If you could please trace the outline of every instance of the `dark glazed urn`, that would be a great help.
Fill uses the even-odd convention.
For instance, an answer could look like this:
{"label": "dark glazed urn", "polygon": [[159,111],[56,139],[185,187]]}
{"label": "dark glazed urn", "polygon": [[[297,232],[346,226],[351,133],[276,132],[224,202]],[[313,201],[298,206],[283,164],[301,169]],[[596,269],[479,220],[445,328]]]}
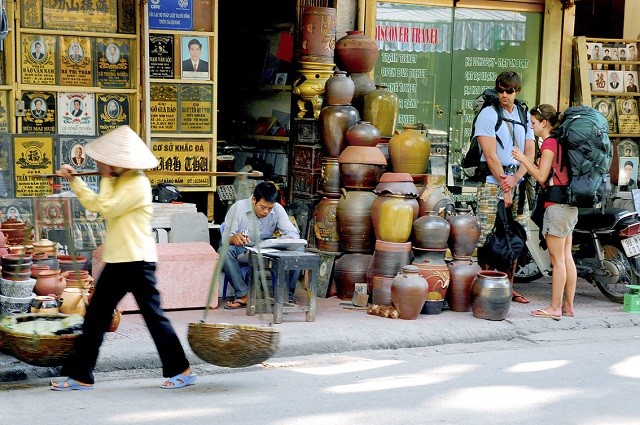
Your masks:
{"label": "dark glazed urn", "polygon": [[473,281],[471,289],[471,294],[472,312],[474,317],[489,320],[502,320],[507,317],[511,302],[512,292],[512,288],[506,273],[495,271],[485,270],[477,273]]}
{"label": "dark glazed urn", "polygon": [[469,257],[458,257],[448,264],[450,274],[449,289],[447,293],[447,297],[450,310],[456,312],[467,312],[471,307],[471,286],[477,273],[482,270],[480,266]]}
{"label": "dark glazed urn", "polygon": [[321,140],[324,154],[329,157],[338,158],[343,150],[347,147],[346,132],[349,128],[357,123],[360,118],[358,111],[355,107],[347,105],[332,105],[322,108],[319,117],[319,123],[321,130]]}
{"label": "dark glazed urn", "polygon": [[450,229],[448,245],[451,250],[453,257],[467,257],[472,255],[477,245],[481,230],[480,221],[476,216],[472,215],[471,209],[462,209],[456,208],[456,214],[446,218],[450,225]]}
{"label": "dark glazed urn", "polygon": [[418,266],[408,265],[402,268],[404,269],[394,279],[391,288],[391,297],[393,305],[397,311],[399,318],[407,320],[412,320],[417,318],[421,311],[427,296],[428,288],[427,282],[419,273]]}
{"label": "dark glazed urn", "polygon": [[413,223],[413,234],[415,242],[415,246],[419,248],[438,249],[446,249],[450,230],[450,224],[443,218],[430,211],[425,215],[416,219]]}
{"label": "dark glazed urn", "polygon": [[335,71],[334,76],[328,79],[325,84],[325,100],[328,105],[350,105],[354,96],[355,88],[353,80],[349,77],[345,71]]}
{"label": "dark glazed urn", "polygon": [[368,266],[372,257],[370,254],[354,253],[342,255],[335,263],[334,278],[336,285],[338,298],[345,300],[352,300],[356,283],[362,283],[366,282],[366,275]]}
{"label": "dark glazed urn", "polygon": [[342,250],[349,252],[355,252],[370,253],[373,251],[375,242],[373,226],[371,218],[371,206],[376,196],[373,192],[365,191],[347,191],[343,189],[343,194],[338,203],[336,214],[336,219],[338,227],[338,233]]}

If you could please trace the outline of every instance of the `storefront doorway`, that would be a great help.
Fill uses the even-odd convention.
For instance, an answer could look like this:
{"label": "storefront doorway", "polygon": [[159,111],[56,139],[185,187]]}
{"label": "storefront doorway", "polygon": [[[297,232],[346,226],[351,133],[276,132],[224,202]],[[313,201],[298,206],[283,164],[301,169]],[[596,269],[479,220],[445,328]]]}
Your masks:
{"label": "storefront doorway", "polygon": [[368,34],[374,34],[380,49],[380,56],[374,70],[374,79],[377,84],[384,84],[398,95],[400,102],[398,129],[405,123],[421,123],[427,130],[433,147],[429,173],[446,174],[449,187],[476,186],[467,182],[459,164],[469,145],[476,97],[485,89],[493,86],[497,74],[504,70],[514,70],[522,74],[523,86],[519,97],[531,107],[537,102],[540,60],[543,2],[463,1],[407,1],[379,2],[366,12],[376,19],[368,19]]}

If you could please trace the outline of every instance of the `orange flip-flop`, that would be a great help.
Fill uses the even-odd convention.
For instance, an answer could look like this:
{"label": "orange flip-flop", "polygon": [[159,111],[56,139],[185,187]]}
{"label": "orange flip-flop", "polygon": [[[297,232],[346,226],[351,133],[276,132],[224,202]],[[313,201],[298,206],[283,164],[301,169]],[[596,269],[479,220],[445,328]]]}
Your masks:
{"label": "orange flip-flop", "polygon": [[561,319],[561,316],[552,315],[545,310],[541,309],[536,309],[531,312],[532,316],[536,317],[551,318],[557,321]]}

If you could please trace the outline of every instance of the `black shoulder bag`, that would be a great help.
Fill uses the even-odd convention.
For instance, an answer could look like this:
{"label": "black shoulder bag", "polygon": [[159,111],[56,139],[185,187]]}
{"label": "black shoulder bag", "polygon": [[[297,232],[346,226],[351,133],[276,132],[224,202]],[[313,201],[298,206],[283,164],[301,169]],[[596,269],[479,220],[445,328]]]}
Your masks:
{"label": "black shoulder bag", "polygon": [[484,246],[481,248],[484,261],[491,267],[501,271],[510,269],[523,250],[527,239],[526,232],[522,225],[515,220],[510,207],[509,209],[505,208],[503,200],[498,200],[496,216],[492,233],[487,236]]}

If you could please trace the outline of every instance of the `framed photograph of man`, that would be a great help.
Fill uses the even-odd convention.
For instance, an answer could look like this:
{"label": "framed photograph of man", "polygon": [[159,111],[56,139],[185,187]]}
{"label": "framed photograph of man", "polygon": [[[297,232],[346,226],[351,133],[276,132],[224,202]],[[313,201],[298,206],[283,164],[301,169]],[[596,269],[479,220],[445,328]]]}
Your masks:
{"label": "framed photograph of man", "polygon": [[637,87],[638,79],[638,75],[637,71],[623,71],[624,78],[625,92],[631,92],[629,93],[638,92],[638,85]]}
{"label": "framed photograph of man", "polygon": [[57,105],[58,111],[58,133],[66,135],[95,135],[95,102],[93,93],[58,93]]}
{"label": "framed photograph of man", "polygon": [[601,54],[602,50],[602,43],[591,42],[587,42],[589,43],[586,43],[587,47],[587,59],[590,60],[601,60],[602,56]]}
{"label": "framed photograph of man", "polygon": [[637,44],[635,43],[629,43],[626,45],[627,55],[627,60],[632,61],[634,61],[638,60],[637,49]]}
{"label": "framed photograph of man", "polygon": [[620,190],[626,191],[630,191],[637,187],[638,163],[638,157],[620,157],[619,160],[618,185]]}
{"label": "framed photograph of man", "polygon": [[202,79],[206,80],[210,79],[209,50],[209,37],[180,36],[181,48],[181,75],[183,79]]}
{"label": "framed photograph of man", "polygon": [[21,73],[22,83],[27,84],[54,85],[57,83],[56,78],[56,61],[55,63],[57,39],[56,36],[25,34],[21,34],[21,44],[22,48],[21,63]]}
{"label": "framed photograph of man", "polygon": [[619,54],[618,52],[619,59],[617,60],[623,61],[627,61],[628,59],[628,52],[626,47],[619,47],[618,50]]}
{"label": "framed photograph of man", "polygon": [[608,74],[608,91],[612,93],[623,93],[623,76],[621,71],[609,70],[607,76]]}

